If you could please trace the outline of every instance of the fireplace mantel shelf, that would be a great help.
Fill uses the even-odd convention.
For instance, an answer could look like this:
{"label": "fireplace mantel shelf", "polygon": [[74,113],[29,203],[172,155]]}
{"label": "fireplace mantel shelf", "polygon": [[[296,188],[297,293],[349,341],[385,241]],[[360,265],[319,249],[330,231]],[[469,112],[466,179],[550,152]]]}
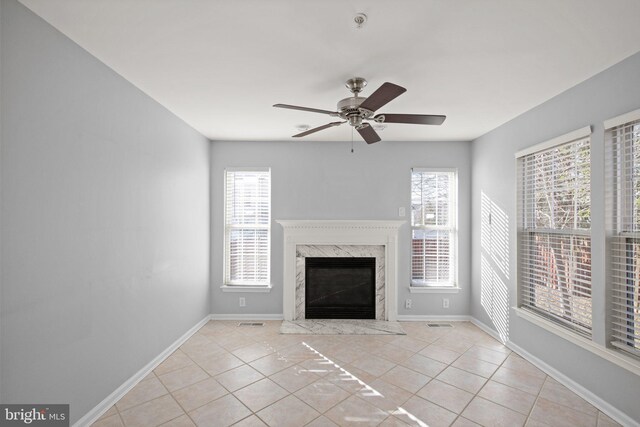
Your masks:
{"label": "fireplace mantel shelf", "polygon": [[397,272],[398,230],[407,221],[397,220],[275,220],[284,230],[283,311],[285,320],[293,320],[295,315],[296,263],[296,246],[301,245],[378,245],[384,247],[385,301],[384,320],[396,320],[397,312]]}
{"label": "fireplace mantel shelf", "polygon": [[342,229],[346,228],[353,229],[397,229],[407,221],[397,220],[276,220],[284,229],[313,229],[317,228],[330,229]]}

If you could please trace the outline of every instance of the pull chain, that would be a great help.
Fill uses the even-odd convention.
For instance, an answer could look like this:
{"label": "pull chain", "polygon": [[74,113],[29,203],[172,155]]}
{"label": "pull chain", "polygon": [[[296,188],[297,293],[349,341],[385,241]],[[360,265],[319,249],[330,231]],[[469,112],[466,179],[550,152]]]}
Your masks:
{"label": "pull chain", "polygon": [[352,130],[351,135],[351,153],[354,153],[354,149],[353,140],[354,136],[353,134],[354,130],[353,129],[355,128],[351,127]]}

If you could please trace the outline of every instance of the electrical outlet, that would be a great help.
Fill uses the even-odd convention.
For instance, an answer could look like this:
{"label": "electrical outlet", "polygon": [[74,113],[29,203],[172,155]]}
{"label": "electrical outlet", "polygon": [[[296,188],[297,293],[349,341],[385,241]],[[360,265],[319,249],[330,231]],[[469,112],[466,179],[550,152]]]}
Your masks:
{"label": "electrical outlet", "polygon": [[405,207],[399,207],[398,212],[398,216],[400,217],[404,217],[405,215]]}
{"label": "electrical outlet", "polygon": [[246,302],[245,297],[239,297],[239,305],[240,307],[244,307],[246,306]]}
{"label": "electrical outlet", "polygon": [[412,300],[410,299],[406,299],[405,304],[405,308],[407,309],[411,309],[412,307]]}
{"label": "electrical outlet", "polygon": [[450,304],[449,298],[443,298],[442,301],[442,305],[445,309],[449,308]]}

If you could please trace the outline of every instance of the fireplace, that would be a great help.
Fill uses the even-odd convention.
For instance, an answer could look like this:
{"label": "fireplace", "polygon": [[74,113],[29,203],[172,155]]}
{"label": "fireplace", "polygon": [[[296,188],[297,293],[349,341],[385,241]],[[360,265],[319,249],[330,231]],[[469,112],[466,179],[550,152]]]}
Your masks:
{"label": "fireplace", "polygon": [[283,301],[283,316],[285,320],[299,320],[311,317],[306,314],[306,260],[310,258],[375,258],[375,320],[396,320],[397,312],[397,251],[398,229],[405,221],[351,220],[277,220],[284,230]]}
{"label": "fireplace", "polygon": [[376,319],[376,257],[307,257],[305,261],[305,313],[307,319]]}

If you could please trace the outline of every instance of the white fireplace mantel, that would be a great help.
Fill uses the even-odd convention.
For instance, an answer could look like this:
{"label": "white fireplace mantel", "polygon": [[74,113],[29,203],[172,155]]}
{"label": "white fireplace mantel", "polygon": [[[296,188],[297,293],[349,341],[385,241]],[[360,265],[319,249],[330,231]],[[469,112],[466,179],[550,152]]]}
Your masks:
{"label": "white fireplace mantel", "polygon": [[293,320],[295,315],[296,263],[296,246],[301,245],[382,245],[385,249],[385,320],[396,321],[397,313],[397,274],[398,230],[406,221],[366,220],[275,220],[284,228],[284,259],[283,282],[283,314],[285,320]]}

